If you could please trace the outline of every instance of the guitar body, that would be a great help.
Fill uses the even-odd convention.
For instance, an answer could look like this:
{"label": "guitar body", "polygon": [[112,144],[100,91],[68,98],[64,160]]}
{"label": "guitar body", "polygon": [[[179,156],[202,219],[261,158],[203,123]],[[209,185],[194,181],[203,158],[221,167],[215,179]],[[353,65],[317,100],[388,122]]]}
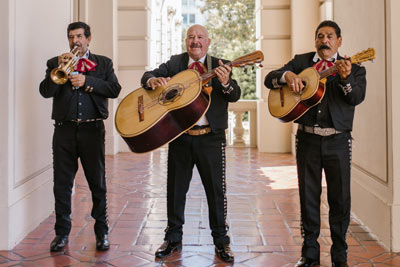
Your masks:
{"label": "guitar body", "polygon": [[270,114],[283,122],[289,122],[297,119],[303,115],[308,110],[319,103],[322,99],[325,93],[325,80],[321,80],[318,71],[311,67],[304,70],[298,75],[303,81],[306,84],[301,93],[295,93],[288,85],[284,85],[281,89],[273,89],[269,91],[268,100],[268,106]]}
{"label": "guitar body", "polygon": [[157,87],[156,90],[147,90],[143,88],[139,88],[128,95],[121,101],[115,115],[115,124],[117,130],[133,152],[139,153],[148,152],[170,142],[192,127],[205,113],[208,109],[210,104],[210,96],[202,92],[202,80],[199,73],[196,71],[188,69],[177,74],[170,79],[166,86]]}

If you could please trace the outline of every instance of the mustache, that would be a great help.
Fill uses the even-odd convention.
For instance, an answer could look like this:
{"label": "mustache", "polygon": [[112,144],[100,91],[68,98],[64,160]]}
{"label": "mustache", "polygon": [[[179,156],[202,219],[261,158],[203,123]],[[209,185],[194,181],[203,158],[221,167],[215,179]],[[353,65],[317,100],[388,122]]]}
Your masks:
{"label": "mustache", "polygon": [[318,50],[322,50],[325,49],[330,50],[331,49],[328,45],[322,44],[323,45],[319,46]]}
{"label": "mustache", "polygon": [[201,48],[201,45],[199,44],[193,44],[189,47],[192,48]]}

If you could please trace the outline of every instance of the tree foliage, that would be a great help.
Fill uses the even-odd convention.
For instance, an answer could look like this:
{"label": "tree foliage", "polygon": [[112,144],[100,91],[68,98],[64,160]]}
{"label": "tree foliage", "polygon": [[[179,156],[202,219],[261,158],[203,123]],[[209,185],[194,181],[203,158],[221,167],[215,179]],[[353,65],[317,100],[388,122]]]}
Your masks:
{"label": "tree foliage", "polygon": [[[211,41],[209,52],[214,56],[231,60],[249,53],[255,51],[255,0],[239,0],[235,1],[229,0],[204,0],[204,5],[202,8],[202,12],[207,14],[207,24],[205,25],[208,30]],[[242,88],[242,99],[256,99],[256,76],[255,71],[251,71],[244,72],[240,69],[233,69],[234,76]]]}

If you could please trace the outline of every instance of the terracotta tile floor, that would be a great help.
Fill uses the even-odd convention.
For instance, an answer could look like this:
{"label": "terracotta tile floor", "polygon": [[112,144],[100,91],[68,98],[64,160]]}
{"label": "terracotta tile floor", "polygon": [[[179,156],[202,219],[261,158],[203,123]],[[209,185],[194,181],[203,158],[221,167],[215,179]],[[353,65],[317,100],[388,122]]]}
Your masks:
{"label": "terracotta tile floor", "polygon": [[[184,245],[181,253],[177,253],[163,261],[156,260],[153,253],[163,241],[163,231],[166,225],[166,170],[167,150],[163,148],[148,154],[121,153],[107,157],[107,174],[111,249],[106,252],[95,252],[93,221],[90,216],[91,197],[81,169],[77,176],[75,193],[73,197],[73,226],[68,247],[62,253],[49,253],[49,243],[54,238],[53,226],[55,219],[54,214],[44,221],[19,244],[12,251],[0,251],[0,266],[183,266],[187,267],[206,266],[228,266],[215,257],[208,222],[206,198],[197,172],[195,171],[188,197],[186,208],[186,223],[184,227]],[[242,148],[227,148],[228,165],[227,174],[228,220],[232,242],[232,248],[235,253],[235,266],[293,266],[300,255],[301,245],[298,196],[295,163],[292,155],[259,153],[256,149]],[[400,254],[389,253],[357,222],[353,219],[348,233],[349,255],[349,266],[400,266]],[[329,248],[330,244],[326,196],[325,191],[321,207],[322,225],[320,241],[322,266],[330,266]]]}

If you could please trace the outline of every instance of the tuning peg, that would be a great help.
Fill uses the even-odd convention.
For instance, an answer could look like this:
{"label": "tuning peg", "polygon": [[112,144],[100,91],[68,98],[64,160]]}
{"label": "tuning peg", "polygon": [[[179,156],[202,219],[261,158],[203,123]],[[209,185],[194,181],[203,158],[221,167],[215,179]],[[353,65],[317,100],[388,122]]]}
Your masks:
{"label": "tuning peg", "polygon": [[244,68],[244,73],[248,74],[247,73],[247,68]]}
{"label": "tuning peg", "polygon": [[263,66],[260,62],[259,67],[262,68],[263,68]]}

